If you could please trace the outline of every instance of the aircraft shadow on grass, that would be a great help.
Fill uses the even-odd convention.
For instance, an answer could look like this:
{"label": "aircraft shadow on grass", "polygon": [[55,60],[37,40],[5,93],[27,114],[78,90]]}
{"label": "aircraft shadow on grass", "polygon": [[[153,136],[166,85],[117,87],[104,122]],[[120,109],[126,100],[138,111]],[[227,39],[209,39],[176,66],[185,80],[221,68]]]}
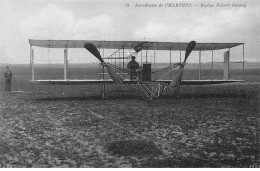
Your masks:
{"label": "aircraft shadow on grass", "polygon": [[[224,94],[226,93],[221,94],[209,93],[207,94],[182,94],[178,97],[174,98],[177,99],[182,99],[199,98],[206,98],[204,99],[209,98],[245,98],[249,96],[250,95],[245,94],[241,94],[231,93],[233,94],[228,93]],[[169,95],[164,95],[163,98],[168,99],[173,99],[173,97]]]}
{"label": "aircraft shadow on grass", "polygon": [[[134,99],[138,100],[139,98],[138,99],[135,95],[127,94],[118,94],[116,95],[112,95],[108,96],[104,99],[101,97],[97,95],[88,96],[82,97],[73,96],[65,97],[48,97],[34,99],[37,101],[77,101],[94,100],[134,100]],[[220,94],[210,93],[208,94],[181,94],[180,96],[176,97],[174,97],[170,95],[163,95],[159,98],[154,100],[166,99],[171,100],[169,99],[176,100],[181,99],[200,98],[206,98],[204,99],[211,98],[246,98],[251,96],[248,94],[226,93]]]}
{"label": "aircraft shadow on grass", "polygon": [[123,95],[113,96],[108,96],[104,99],[101,99],[103,98],[97,95],[82,97],[73,96],[71,97],[52,97],[38,98],[34,100],[39,101],[77,101],[94,100],[124,100],[133,99],[137,99],[135,95],[127,95],[121,94]]}
{"label": "aircraft shadow on grass", "polygon": [[141,140],[122,140],[118,141],[115,141],[106,145],[106,148],[110,153],[111,151],[114,155],[125,156],[148,157],[150,159],[146,161],[139,164],[141,165],[136,167],[155,168],[163,168],[168,167],[172,168],[177,167],[184,168],[191,167],[195,168],[204,167],[219,167],[219,165],[209,160],[202,159],[198,158],[194,158],[192,155],[189,157],[175,156],[163,158],[158,158],[158,156],[163,155],[163,151],[156,146],[153,141]]}
{"label": "aircraft shadow on grass", "polygon": [[119,140],[121,141],[116,141],[108,144],[106,147],[107,150],[115,155],[128,156],[155,156],[162,155],[163,153],[160,149],[156,147],[156,146],[152,141],[142,140]]}

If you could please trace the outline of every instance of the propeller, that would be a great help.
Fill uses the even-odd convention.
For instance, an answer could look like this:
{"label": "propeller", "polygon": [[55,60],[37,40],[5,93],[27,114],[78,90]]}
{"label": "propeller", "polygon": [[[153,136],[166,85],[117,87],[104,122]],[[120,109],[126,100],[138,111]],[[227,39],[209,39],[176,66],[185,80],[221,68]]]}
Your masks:
{"label": "propeller", "polygon": [[104,61],[101,56],[98,50],[95,46],[96,45],[94,45],[90,43],[86,43],[85,42],[84,47],[97,58],[101,61],[101,65],[105,66],[107,69],[107,71],[114,82],[119,84],[123,83],[123,79],[121,78],[112,71],[108,65],[104,63]]}
{"label": "propeller", "polygon": [[136,52],[137,53],[143,50],[144,49],[149,47],[151,43],[149,42],[143,42],[141,43],[140,43],[134,47],[134,49]]}
{"label": "propeller", "polygon": [[104,61],[101,56],[98,50],[95,46],[96,45],[94,45],[90,43],[86,43],[85,42],[84,47],[97,58],[101,61],[102,65]]}
{"label": "propeller", "polygon": [[182,63],[185,63],[188,57],[196,45],[196,42],[195,41],[191,41],[188,45],[186,49],[185,58],[184,62]]}

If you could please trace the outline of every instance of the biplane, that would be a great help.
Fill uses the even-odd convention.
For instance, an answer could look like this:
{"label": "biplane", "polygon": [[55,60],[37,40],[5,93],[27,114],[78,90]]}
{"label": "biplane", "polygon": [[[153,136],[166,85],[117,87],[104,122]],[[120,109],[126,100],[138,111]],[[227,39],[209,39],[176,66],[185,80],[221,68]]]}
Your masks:
{"label": "biplane", "polygon": [[[229,50],[225,54],[226,67],[224,71],[224,80],[183,80],[183,73],[187,59],[193,51],[199,51],[201,56],[201,51],[210,50],[227,49],[240,45],[243,45],[243,62],[244,60],[244,43],[197,43],[194,41],[187,43],[163,42],[152,42],[146,41],[142,42],[138,41],[95,41],[73,40],[30,40],[30,62],[32,70],[32,82],[36,83],[65,85],[72,84],[102,84],[102,98],[105,98],[105,84],[121,84],[126,86],[137,95],[150,100],[158,98],[166,91],[173,95],[179,94],[180,85],[195,85],[216,84],[242,81],[244,80],[232,80],[228,79],[229,63]],[[49,48],[65,48],[64,53],[64,80],[34,80],[34,59],[33,46]],[[67,79],[68,61],[68,48],[84,48],[97,58],[99,60],[102,67],[101,75],[100,79],[93,79],[75,80]],[[147,62],[147,51],[150,50],[156,51],[159,50],[164,50],[173,51],[185,51],[184,61],[173,63],[170,60],[170,65],[164,68],[157,70],[153,70],[150,63]],[[130,78],[130,69],[126,67],[126,64],[132,56],[135,56],[142,51],[146,51],[146,61],[135,71],[138,75],[134,78]],[[111,49],[116,50],[108,57],[102,57],[100,50],[101,48],[106,49]],[[114,64],[111,62],[106,61],[106,59],[114,59],[121,60],[121,65]],[[125,55],[124,51],[129,49],[134,51]],[[171,75],[170,79],[163,79],[166,74]],[[105,74],[107,74],[111,77],[105,80]],[[124,53],[119,53],[121,49]],[[244,69],[244,62],[243,64],[243,71]],[[118,53],[118,56],[114,56]]]}

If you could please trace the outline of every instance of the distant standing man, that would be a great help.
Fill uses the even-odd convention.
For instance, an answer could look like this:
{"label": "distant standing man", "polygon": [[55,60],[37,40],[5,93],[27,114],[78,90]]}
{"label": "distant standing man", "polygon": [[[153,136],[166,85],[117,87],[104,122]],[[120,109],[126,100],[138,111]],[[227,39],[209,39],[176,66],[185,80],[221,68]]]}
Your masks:
{"label": "distant standing man", "polygon": [[133,80],[137,78],[137,70],[139,67],[138,61],[137,63],[135,60],[135,56],[132,56],[131,58],[132,60],[128,63],[127,67],[130,71],[130,79]]}
{"label": "distant standing man", "polygon": [[7,91],[11,92],[11,85],[12,77],[12,73],[9,68],[9,65],[8,67],[7,65],[6,70],[4,74],[5,82],[5,91]]}

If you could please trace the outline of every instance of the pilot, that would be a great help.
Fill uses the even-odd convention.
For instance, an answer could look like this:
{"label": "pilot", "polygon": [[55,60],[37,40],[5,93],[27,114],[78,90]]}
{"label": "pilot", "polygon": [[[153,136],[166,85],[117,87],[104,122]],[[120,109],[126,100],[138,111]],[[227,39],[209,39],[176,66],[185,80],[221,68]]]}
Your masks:
{"label": "pilot", "polygon": [[137,70],[139,67],[138,61],[137,63],[135,60],[135,56],[132,56],[131,58],[132,60],[128,63],[127,67],[130,71],[130,79],[133,80],[137,78]]}
{"label": "pilot", "polygon": [[11,85],[12,77],[12,73],[9,68],[9,66],[6,66],[6,69],[4,74],[5,82],[5,91],[7,91],[11,92]]}

